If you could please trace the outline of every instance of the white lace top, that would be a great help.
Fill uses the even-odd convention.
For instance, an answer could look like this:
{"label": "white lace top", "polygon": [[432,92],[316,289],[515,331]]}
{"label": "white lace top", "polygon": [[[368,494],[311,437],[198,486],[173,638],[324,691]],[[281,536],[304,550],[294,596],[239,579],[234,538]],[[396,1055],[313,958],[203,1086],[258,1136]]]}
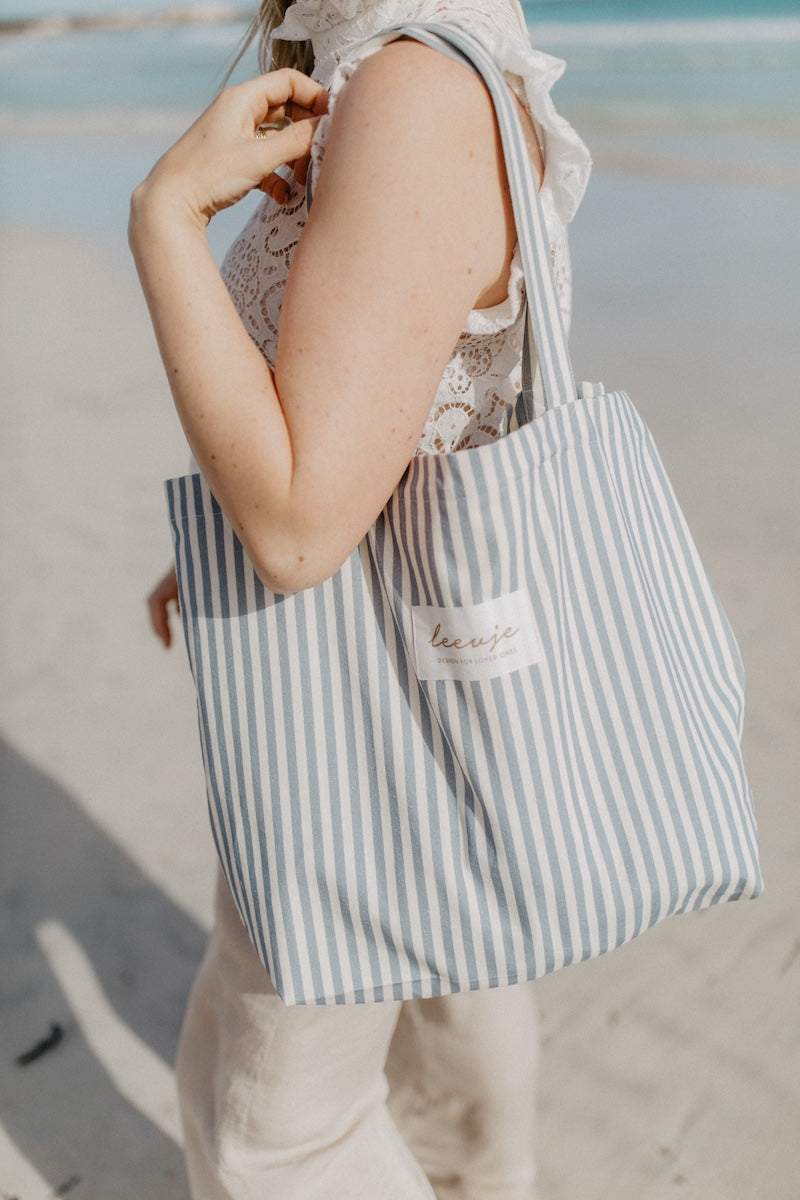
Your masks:
{"label": "white lace top", "polygon": [[[276,34],[283,40],[312,39],[315,57],[314,75],[330,92],[329,113],[318,124],[312,155],[315,170],[319,170],[338,93],[367,52],[361,43],[388,27],[407,21],[455,21],[478,36],[504,68],[508,81],[533,117],[545,158],[545,174],[541,192],[561,303],[567,322],[570,314],[571,284],[566,228],[583,196],[590,168],[589,154],[571,127],[556,114],[548,92],[564,70],[563,62],[531,49],[517,0],[295,0]],[[450,452],[483,444],[498,437],[520,388],[524,289],[521,264],[514,254],[507,298],[500,305],[471,312],[445,371],[416,452],[420,453]],[[281,304],[289,268],[307,216],[304,189],[296,186],[282,207],[266,198],[229,250],[221,272],[248,331],[271,365],[275,360]]]}

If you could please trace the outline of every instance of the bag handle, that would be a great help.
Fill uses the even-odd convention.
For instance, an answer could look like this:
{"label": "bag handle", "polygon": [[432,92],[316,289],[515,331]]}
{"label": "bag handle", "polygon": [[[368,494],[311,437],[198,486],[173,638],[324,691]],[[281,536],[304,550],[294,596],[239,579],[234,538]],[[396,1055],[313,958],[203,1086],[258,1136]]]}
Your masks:
{"label": "bag handle", "polygon": [[[480,74],[492,97],[502,141],[526,288],[527,308],[522,367],[522,389],[515,411],[515,423],[521,425],[532,419],[534,414],[533,383],[538,365],[546,411],[575,399],[577,391],[552,267],[549,237],[539,195],[539,190],[518,113],[502,72],[491,56],[475,38],[457,26],[426,23],[416,23],[389,28],[373,40],[381,46],[405,36],[471,65]],[[313,172],[309,169],[306,186],[306,199],[309,210],[313,197]]]}
{"label": "bag handle", "polygon": [[401,26],[386,31],[387,40],[402,36],[418,41],[462,61],[466,59],[480,74],[492,97],[502,141],[526,287],[527,307],[525,343],[523,351],[523,409],[528,420],[532,415],[531,388],[536,366],[533,349],[537,352],[546,409],[551,410],[576,398],[576,387],[552,265],[550,243],[537,183],[517,109],[500,67],[480,43],[458,26],[421,23]]}

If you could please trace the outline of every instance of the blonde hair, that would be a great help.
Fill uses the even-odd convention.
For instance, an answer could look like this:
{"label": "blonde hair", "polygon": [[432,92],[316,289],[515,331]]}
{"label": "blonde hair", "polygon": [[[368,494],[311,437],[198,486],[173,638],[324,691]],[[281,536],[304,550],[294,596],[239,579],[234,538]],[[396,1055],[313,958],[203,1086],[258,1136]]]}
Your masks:
{"label": "blonde hair", "polygon": [[244,39],[233,66],[239,62],[247,49],[254,41],[258,41],[258,60],[261,71],[265,72],[284,67],[291,67],[309,74],[313,68],[314,61],[311,41],[283,41],[270,38],[272,31],[280,25],[292,0],[261,0],[258,11],[245,35]]}

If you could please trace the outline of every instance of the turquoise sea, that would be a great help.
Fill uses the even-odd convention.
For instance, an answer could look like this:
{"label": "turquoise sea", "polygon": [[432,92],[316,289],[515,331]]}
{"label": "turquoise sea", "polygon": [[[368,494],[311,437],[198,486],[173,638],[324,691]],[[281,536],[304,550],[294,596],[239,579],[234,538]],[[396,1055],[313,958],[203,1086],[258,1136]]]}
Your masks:
{"label": "turquoise sea", "polygon": [[[0,217],[2,221],[77,230],[115,241],[121,237],[130,189],[187,122],[214,95],[245,29],[247,6],[237,3],[209,5],[169,0],[0,0]],[[525,6],[535,44],[568,60],[568,70],[554,93],[558,106],[587,139],[601,168],[683,170],[754,172],[796,189],[800,184],[800,14],[796,0],[671,0],[656,4],[650,0],[550,0],[544,4],[530,0]],[[169,27],[146,21],[119,29],[65,31],[53,15],[161,14],[167,9],[195,9],[194,21]],[[254,71],[252,55],[240,70]],[[226,228],[215,236],[226,241]]]}
{"label": "turquoise sea", "polygon": [[[214,4],[169,0],[0,0],[0,110],[5,125],[12,114],[92,113],[93,125],[112,120],[118,111],[195,109],[213,94],[238,43],[246,22],[241,19],[224,20],[224,14],[245,14],[250,6],[237,0]],[[602,72],[604,65],[615,71],[680,72],[685,80],[705,69],[707,90],[723,80],[710,75],[726,72],[730,94],[719,93],[719,100],[734,100],[741,92],[741,73],[761,73],[757,89],[764,105],[788,98],[800,66],[800,12],[796,0],[713,0],[650,2],[646,0],[550,0],[544,4],[529,0],[525,7],[537,45],[567,53],[573,73]],[[196,22],[167,29],[153,24],[108,31],[59,32],[59,24],[45,19],[56,15],[154,14],[196,11]],[[28,34],[9,31],[25,20],[32,22]],[[678,102],[684,89],[675,88],[674,99]],[[670,78],[652,82],[669,85]]]}

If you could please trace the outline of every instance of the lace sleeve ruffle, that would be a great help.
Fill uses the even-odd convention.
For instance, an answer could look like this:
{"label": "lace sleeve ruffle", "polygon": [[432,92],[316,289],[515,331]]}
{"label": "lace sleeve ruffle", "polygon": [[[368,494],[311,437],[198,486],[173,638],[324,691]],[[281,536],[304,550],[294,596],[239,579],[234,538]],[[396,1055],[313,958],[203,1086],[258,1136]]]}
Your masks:
{"label": "lace sleeve ruffle", "polygon": [[491,334],[510,328],[515,325],[521,313],[525,298],[524,277],[519,249],[515,248],[509,276],[507,297],[499,304],[491,307],[471,310],[464,327],[464,333],[479,336]]}
{"label": "lace sleeve ruffle", "polygon": [[[458,15],[464,27],[477,26],[474,30],[504,69],[508,82],[532,116],[541,140],[545,164],[545,175],[540,193],[553,253],[553,262],[562,310],[568,325],[571,312],[571,274],[568,247],[567,229],[584,195],[591,169],[591,158],[583,142],[567,120],[559,115],[549,93],[566,68],[563,61],[529,46],[520,35],[512,34],[501,28],[499,22],[489,25],[485,18],[485,10],[472,10],[466,5]],[[320,169],[338,97],[360,63],[379,49],[382,44],[379,37],[350,47],[340,62],[331,57],[322,59],[315,74],[328,88],[330,97],[328,113],[319,122],[312,147],[312,161],[314,174]],[[518,321],[524,301],[524,283],[519,257],[515,254],[510,274],[508,296],[501,304],[488,309],[472,311],[465,326],[466,333],[485,335],[512,327]],[[454,7],[451,0],[447,13],[452,19]]]}
{"label": "lace sleeve ruffle", "polygon": [[521,40],[498,34],[493,49],[496,60],[502,64],[508,81],[533,118],[541,139],[545,163],[544,187],[551,197],[553,214],[565,228],[574,217],[586,190],[592,165],[588,149],[571,125],[557,111],[550,95],[551,89],[567,68],[564,61],[524,45]]}

